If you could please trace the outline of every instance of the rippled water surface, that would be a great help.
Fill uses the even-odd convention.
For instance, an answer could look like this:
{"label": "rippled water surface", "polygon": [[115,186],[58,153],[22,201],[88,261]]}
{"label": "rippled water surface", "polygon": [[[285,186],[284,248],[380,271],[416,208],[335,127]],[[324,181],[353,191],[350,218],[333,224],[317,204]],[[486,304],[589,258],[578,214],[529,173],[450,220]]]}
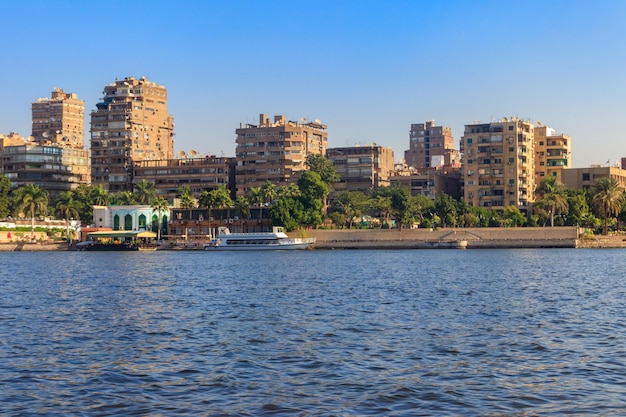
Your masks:
{"label": "rippled water surface", "polygon": [[322,251],[234,253],[177,252],[133,253],[0,253],[0,415],[16,415],[299,416],[422,415],[515,416],[548,415],[623,415],[626,411],[626,250],[488,250]]}

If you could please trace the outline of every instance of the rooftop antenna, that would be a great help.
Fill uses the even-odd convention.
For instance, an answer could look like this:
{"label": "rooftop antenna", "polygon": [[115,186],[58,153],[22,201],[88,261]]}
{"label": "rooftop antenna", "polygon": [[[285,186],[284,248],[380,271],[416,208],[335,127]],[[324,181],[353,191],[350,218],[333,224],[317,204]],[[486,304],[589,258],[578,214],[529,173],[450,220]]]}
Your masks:
{"label": "rooftop antenna", "polygon": [[178,155],[182,158],[184,158],[186,155],[185,151],[181,150],[178,153]]}
{"label": "rooftop antenna", "polygon": [[196,150],[192,150],[188,153],[193,157],[195,157],[197,155],[197,151]]}

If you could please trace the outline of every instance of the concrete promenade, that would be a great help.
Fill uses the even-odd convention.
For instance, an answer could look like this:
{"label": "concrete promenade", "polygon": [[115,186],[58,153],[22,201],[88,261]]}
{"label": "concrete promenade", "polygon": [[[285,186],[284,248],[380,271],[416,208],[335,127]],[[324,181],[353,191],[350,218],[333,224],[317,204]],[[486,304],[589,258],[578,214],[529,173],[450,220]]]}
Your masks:
{"label": "concrete promenade", "polygon": [[[535,228],[448,228],[436,230],[420,229],[389,230],[385,229],[351,230],[306,230],[306,236],[316,238],[315,249],[409,249],[454,248],[462,247],[467,249],[486,248],[626,248],[626,235],[596,236],[582,236],[582,230],[575,227],[539,227]],[[67,251],[67,243],[28,244],[22,243],[1,243],[0,251]],[[199,250],[203,248],[202,242],[189,242],[192,244],[167,247],[163,249],[190,250]],[[301,237],[301,231],[289,232],[290,237]]]}

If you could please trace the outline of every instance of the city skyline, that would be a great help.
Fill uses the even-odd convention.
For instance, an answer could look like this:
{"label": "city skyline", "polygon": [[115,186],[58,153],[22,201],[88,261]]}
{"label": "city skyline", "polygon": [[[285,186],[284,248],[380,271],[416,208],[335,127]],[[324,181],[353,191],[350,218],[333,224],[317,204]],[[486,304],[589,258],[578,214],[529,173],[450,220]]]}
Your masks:
{"label": "city skyline", "polygon": [[602,1],[594,4],[580,1],[526,2],[523,8],[504,2],[379,2],[239,2],[235,4],[189,1],[180,5],[167,2],[139,2],[132,9],[118,0],[102,4],[35,1],[2,5],[5,21],[15,23],[0,41],[7,57],[1,83],[7,99],[0,102],[0,133],[16,132],[25,137],[31,134],[31,103],[59,87],[85,101],[85,129],[90,130],[88,116],[102,97],[103,86],[121,78],[145,76],[168,89],[168,109],[175,121],[175,149],[234,157],[236,130],[240,123],[257,124],[258,114],[286,115],[289,120],[318,119],[328,126],[328,147],[376,144],[392,148],[398,161],[409,147],[410,124],[434,119],[436,124],[451,127],[457,150],[464,126],[478,121],[487,122],[510,116],[542,123],[572,137],[573,168],[618,161],[626,152],[626,144],[620,137],[626,76],[622,40],[626,30],[621,24],[626,11],[626,3]]}

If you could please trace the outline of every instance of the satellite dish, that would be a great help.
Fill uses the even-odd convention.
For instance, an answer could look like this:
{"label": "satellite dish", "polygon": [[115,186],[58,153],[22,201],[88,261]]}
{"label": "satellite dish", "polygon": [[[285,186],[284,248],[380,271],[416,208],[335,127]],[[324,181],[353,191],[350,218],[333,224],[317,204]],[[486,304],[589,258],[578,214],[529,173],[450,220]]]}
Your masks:
{"label": "satellite dish", "polygon": [[183,150],[179,151],[178,153],[180,157],[185,157],[186,155],[185,151],[181,151]]}
{"label": "satellite dish", "polygon": [[196,150],[192,150],[189,152],[191,156],[195,156],[197,155],[197,151]]}
{"label": "satellite dish", "polygon": [[49,133],[48,131],[44,131],[42,134],[42,135],[44,138],[48,138],[49,137]]}

